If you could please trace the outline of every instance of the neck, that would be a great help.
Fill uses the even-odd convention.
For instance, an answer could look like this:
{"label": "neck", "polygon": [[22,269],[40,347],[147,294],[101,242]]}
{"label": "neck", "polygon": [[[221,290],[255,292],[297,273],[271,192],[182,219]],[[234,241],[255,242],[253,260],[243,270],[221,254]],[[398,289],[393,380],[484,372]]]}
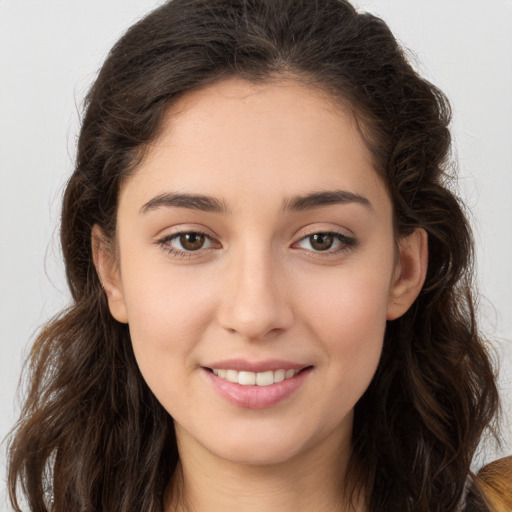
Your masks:
{"label": "neck", "polygon": [[344,485],[350,449],[349,443],[339,440],[339,450],[332,450],[332,440],[322,446],[318,446],[305,453],[281,463],[265,465],[242,464],[221,459],[198,445],[188,443],[185,450],[180,449],[180,461],[168,489],[166,512],[233,512],[242,510],[246,512],[309,512],[313,509],[317,512],[354,512],[363,510],[360,503],[352,507],[344,493]]}

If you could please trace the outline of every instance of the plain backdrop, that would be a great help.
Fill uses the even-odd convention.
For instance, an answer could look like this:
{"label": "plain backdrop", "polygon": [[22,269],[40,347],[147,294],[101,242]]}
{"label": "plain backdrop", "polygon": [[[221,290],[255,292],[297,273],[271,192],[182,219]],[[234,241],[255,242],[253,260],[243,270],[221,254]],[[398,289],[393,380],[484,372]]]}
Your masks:
{"label": "plain backdrop", "polygon": [[[60,200],[65,183],[72,169],[82,100],[110,47],[131,24],[162,1],[151,0],[0,0],[0,393],[0,437],[4,437],[14,422],[20,406],[16,391],[23,360],[27,356],[30,344],[41,325],[66,304],[68,297],[60,255],[58,232]],[[481,290],[480,313],[482,331],[492,339],[500,360],[500,383],[506,412],[512,412],[512,25],[512,0],[358,0],[355,5],[382,16],[406,48],[415,68],[446,92],[453,105],[454,152],[460,171],[459,189],[471,212],[477,247],[478,282]],[[505,447],[500,451],[488,445],[479,457],[479,463],[512,450],[512,436],[509,423],[503,421]],[[0,468],[0,510],[8,510],[3,486],[4,470]],[[1,448],[0,465],[5,466],[5,443]]]}

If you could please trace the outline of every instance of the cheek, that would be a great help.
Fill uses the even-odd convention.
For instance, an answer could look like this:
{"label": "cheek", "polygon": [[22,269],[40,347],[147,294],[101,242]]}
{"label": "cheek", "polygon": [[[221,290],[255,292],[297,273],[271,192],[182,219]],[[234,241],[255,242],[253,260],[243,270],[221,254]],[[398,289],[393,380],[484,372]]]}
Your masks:
{"label": "cheek", "polygon": [[167,265],[156,265],[152,268],[139,268],[131,270],[128,266],[123,270],[128,277],[123,279],[125,300],[128,314],[130,332],[134,351],[139,365],[143,374],[152,372],[164,365],[174,365],[187,369],[187,365],[194,364],[188,355],[198,341],[207,327],[212,311],[212,290],[205,286],[186,270],[172,273]]}
{"label": "cheek", "polygon": [[303,296],[301,307],[302,311],[306,311],[310,330],[322,346],[329,369],[327,378],[334,392],[339,392],[339,400],[348,400],[347,407],[353,406],[368,386],[376,370],[380,358],[386,326],[386,315],[389,292],[389,280],[382,277],[382,273],[360,272],[355,270],[344,273],[338,279],[323,283],[317,280],[316,292]]}
{"label": "cheek", "polygon": [[389,280],[380,273],[348,269],[337,274],[332,274],[322,277],[317,275],[315,279],[315,286],[311,287],[310,283],[304,283],[303,289],[307,289],[307,293],[298,292],[301,310],[308,312],[307,316],[315,327],[322,331],[327,338],[331,340],[338,339],[350,333],[349,339],[363,337],[372,332],[381,332],[385,325],[387,308],[390,291]]}
{"label": "cheek", "polygon": [[182,417],[194,401],[193,388],[182,386],[197,368],[197,359],[194,351],[203,337],[211,317],[212,303],[211,289],[199,286],[195,287],[197,281],[188,276],[186,272],[170,273],[168,267],[165,273],[162,269],[149,270],[140,268],[125,288],[125,293],[133,351],[139,368],[144,379],[158,400],[172,417]]}

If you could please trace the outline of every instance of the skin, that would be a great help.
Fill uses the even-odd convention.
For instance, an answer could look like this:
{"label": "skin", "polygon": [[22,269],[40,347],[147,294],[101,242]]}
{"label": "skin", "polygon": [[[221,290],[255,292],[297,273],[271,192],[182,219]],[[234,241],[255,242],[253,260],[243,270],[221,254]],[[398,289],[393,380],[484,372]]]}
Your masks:
{"label": "skin", "polygon": [[[369,384],[379,362],[386,322],[404,314],[419,293],[426,274],[426,235],[421,229],[395,243],[390,199],[350,114],[335,106],[320,92],[289,79],[258,86],[235,78],[187,94],[170,108],[160,134],[133,175],[126,180],[120,191],[115,252],[96,225],[92,235],[95,263],[106,290],[113,317],[129,324],[136,360],[150,388],[175,421],[181,463],[168,491],[180,487],[181,497],[168,504],[180,510],[271,511],[344,510],[345,499],[341,490],[349,455],[354,406]],[[205,376],[205,368],[217,361],[235,358],[256,362],[277,358],[313,367],[295,393],[270,408],[252,409],[232,404],[218,393]],[[286,212],[282,207],[294,197],[338,189],[366,199]],[[203,194],[225,204],[227,212],[214,212],[167,205],[154,206],[154,199],[170,193]],[[203,247],[184,255],[169,254],[169,249],[184,251],[176,232],[199,232],[207,234]],[[317,250],[312,233],[340,232],[329,250]]]}

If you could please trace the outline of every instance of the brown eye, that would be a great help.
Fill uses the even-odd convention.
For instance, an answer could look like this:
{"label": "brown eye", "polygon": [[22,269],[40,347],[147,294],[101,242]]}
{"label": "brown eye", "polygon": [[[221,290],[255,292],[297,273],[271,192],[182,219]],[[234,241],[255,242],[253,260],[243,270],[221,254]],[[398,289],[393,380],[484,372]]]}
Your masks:
{"label": "brown eye", "polygon": [[317,233],[309,237],[310,243],[312,248],[318,251],[324,251],[329,249],[333,246],[334,238],[331,233]]}
{"label": "brown eye", "polygon": [[179,241],[184,250],[191,251],[195,251],[200,249],[203,247],[205,240],[205,235],[200,233],[189,232],[191,233],[182,233],[179,237]]}
{"label": "brown eye", "polygon": [[156,242],[165,252],[177,257],[187,257],[191,258],[193,254],[196,255],[206,254],[208,250],[221,247],[219,243],[207,234],[199,231],[184,231],[166,236]]}
{"label": "brown eye", "polygon": [[348,236],[342,233],[332,231],[334,232],[318,232],[306,236],[293,245],[300,248],[315,253],[325,253],[326,256],[347,251],[357,245],[357,240],[353,237]]}

